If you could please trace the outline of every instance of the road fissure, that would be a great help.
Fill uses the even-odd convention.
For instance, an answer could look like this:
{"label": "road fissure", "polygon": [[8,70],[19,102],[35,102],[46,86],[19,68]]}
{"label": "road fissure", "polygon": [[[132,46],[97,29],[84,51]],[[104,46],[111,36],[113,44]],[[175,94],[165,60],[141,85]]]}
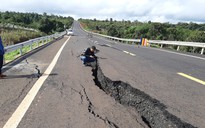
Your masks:
{"label": "road fissure", "polygon": [[130,106],[135,108],[135,109],[140,115],[142,119],[147,126],[151,128],[168,127],[177,128],[182,127],[191,128],[195,128],[194,126],[181,120],[181,119],[170,113],[166,110],[167,107],[162,103],[161,103],[156,99],[153,98],[144,92],[138,89],[134,88],[130,85],[129,84],[122,81],[113,81],[104,75],[98,63],[99,62],[95,62],[90,65],[92,68],[92,73],[94,77],[94,81],[97,86],[112,97],[121,104],[125,106]]}
{"label": "road fissure", "polygon": [[106,117],[104,118],[98,114],[94,111],[94,106],[90,99],[89,98],[86,91],[85,86],[84,88],[82,84],[81,86],[83,89],[84,94],[88,103],[88,108],[89,114],[90,112],[93,116],[98,118],[102,120],[102,122],[103,120],[105,124],[107,124],[112,128],[119,128],[116,124],[111,121]]}

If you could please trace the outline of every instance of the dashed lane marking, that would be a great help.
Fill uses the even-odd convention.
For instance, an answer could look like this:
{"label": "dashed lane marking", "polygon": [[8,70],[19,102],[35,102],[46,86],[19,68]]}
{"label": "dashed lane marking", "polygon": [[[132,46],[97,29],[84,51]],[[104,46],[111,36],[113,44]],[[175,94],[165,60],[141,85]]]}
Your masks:
{"label": "dashed lane marking", "polygon": [[132,56],[136,56],[136,55],[132,53],[128,53]]}
{"label": "dashed lane marking", "polygon": [[[127,54],[132,56],[136,56],[136,54],[131,53],[127,51],[121,50],[119,51],[122,51]],[[109,44],[105,44],[106,46],[111,47],[113,47]],[[98,44],[100,44],[96,42],[98,41],[95,41],[95,44]]]}
{"label": "dashed lane marking", "polygon": [[93,43],[99,45],[98,41],[96,41]]}
{"label": "dashed lane marking", "polygon": [[71,38],[69,37],[64,44],[63,44],[58,52],[52,61],[49,66],[44,73],[45,74],[49,74],[47,75],[42,75],[36,82],[26,96],[18,107],[6,123],[3,128],[16,128],[22,119],[28,109],[38,92],[41,87],[45,81],[48,77],[51,72],[56,64],[60,55],[61,54],[63,49],[69,40]]}
{"label": "dashed lane marking", "polygon": [[136,56],[136,55],[127,51],[123,51],[123,52],[132,56]]}
{"label": "dashed lane marking", "polygon": [[129,52],[127,51],[123,51],[124,53],[129,54]]}
{"label": "dashed lane marking", "polygon": [[109,47],[111,47],[111,45],[107,44],[105,44]]}
{"label": "dashed lane marking", "polygon": [[203,81],[194,77],[188,75],[183,73],[177,73],[177,74],[189,79],[194,81],[203,85],[205,85],[205,81]]}

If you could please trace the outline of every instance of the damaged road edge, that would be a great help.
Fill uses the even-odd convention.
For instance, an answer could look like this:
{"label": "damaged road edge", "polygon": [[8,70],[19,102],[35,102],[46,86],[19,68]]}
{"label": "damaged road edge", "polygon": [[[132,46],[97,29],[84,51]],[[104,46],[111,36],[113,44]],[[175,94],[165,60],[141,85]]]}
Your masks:
{"label": "damaged road edge", "polygon": [[196,127],[192,125],[181,120],[181,119],[170,113],[166,110],[167,107],[162,103],[161,103],[156,99],[153,98],[139,89],[134,88],[130,85],[129,84],[122,81],[113,81],[104,75],[97,61],[90,64],[92,68],[92,72],[94,77],[94,81],[97,86],[101,89],[108,94],[109,94],[117,101],[121,104],[125,106],[130,106],[135,108],[135,109],[140,115],[142,119],[147,125],[148,127],[153,128],[157,128],[161,127],[165,128],[196,128]]}

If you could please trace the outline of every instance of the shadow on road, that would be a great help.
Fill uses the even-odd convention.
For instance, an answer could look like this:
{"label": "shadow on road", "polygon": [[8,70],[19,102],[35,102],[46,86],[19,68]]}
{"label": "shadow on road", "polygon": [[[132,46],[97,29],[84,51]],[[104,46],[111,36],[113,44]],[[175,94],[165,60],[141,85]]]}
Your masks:
{"label": "shadow on road", "polygon": [[54,76],[59,75],[57,73],[54,73],[50,74],[41,74],[40,76],[37,74],[23,75],[9,75],[6,77],[2,79],[8,79],[21,78],[38,78],[42,76]]}

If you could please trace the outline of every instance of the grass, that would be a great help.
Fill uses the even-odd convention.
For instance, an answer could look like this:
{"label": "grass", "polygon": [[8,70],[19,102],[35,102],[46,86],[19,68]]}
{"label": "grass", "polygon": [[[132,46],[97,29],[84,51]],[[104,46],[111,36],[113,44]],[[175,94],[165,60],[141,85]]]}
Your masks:
{"label": "grass", "polygon": [[45,35],[41,32],[30,31],[22,30],[15,29],[5,28],[0,28],[0,35],[1,35],[4,46],[14,45],[15,44],[31,39],[43,36]]}
{"label": "grass", "polygon": [[156,44],[150,44],[150,47],[159,48],[160,48],[160,46]]}

